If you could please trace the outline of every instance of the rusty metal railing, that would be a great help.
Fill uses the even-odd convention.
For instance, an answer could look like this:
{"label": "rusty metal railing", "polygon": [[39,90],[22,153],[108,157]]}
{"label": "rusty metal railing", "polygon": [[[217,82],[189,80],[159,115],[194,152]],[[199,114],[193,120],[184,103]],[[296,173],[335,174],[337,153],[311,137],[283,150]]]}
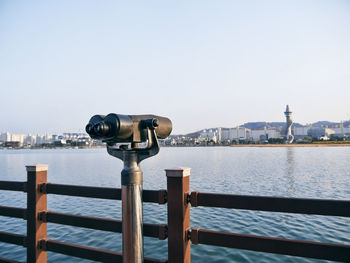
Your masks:
{"label": "rusty metal railing", "polygon": [[223,247],[240,249],[279,254],[311,258],[349,262],[349,253],[350,246],[345,245],[296,240],[287,239],[252,235],[220,232],[219,231],[203,230],[199,228],[194,228],[191,232],[191,239],[193,244],[203,244]]}
{"label": "rusty metal railing", "polygon": [[[5,216],[27,220],[27,235],[22,235],[4,232],[0,232],[0,242],[23,246],[27,248],[27,262],[47,262],[47,256],[46,252],[50,251],[67,255],[96,261],[109,262],[122,262],[123,257],[121,253],[67,243],[54,240],[48,239],[47,234],[47,223],[52,223],[120,233],[122,232],[122,222],[118,220],[69,214],[63,213],[59,213],[47,210],[47,194],[65,195],[74,196],[117,200],[121,200],[121,189],[101,187],[53,184],[47,182],[47,166],[38,166],[27,166],[27,182],[22,182],[0,181],[0,190],[15,191],[22,191],[27,193],[27,208],[21,208],[4,206],[0,206],[0,216]],[[163,224],[148,224],[144,223],[143,232],[145,236],[154,237],[164,241],[167,237],[167,225]],[[165,190],[143,190],[143,201],[152,203],[165,204],[167,196]],[[167,262],[167,260],[145,258],[143,262]],[[9,259],[0,258],[0,262],[17,262]]]}
{"label": "rusty metal railing", "polygon": [[[189,231],[190,238],[193,244],[202,244],[241,249],[295,256],[346,262],[350,261],[350,245],[325,243],[297,240],[286,239],[243,234],[219,232],[220,231],[204,230],[199,228],[195,228]],[[350,201],[342,200],[326,200],[303,198],[270,197],[262,196],[233,195],[209,193],[201,193],[196,191],[189,194],[187,198],[191,205],[195,207],[200,206],[249,210],[291,213],[333,216],[350,217]]]}
{"label": "rusty metal railing", "polygon": [[197,191],[192,193],[189,195],[191,206],[195,207],[199,206],[212,207],[236,209],[252,210],[274,212],[296,213],[303,214],[323,215],[328,216],[333,216],[350,217],[350,202],[345,200],[336,200],[318,199],[304,198],[257,196],[224,194],[210,193],[202,193]]}
{"label": "rusty metal railing", "polygon": [[[190,223],[190,206],[196,207],[200,206],[233,209],[305,214],[332,216],[350,217],[350,201],[344,200],[324,200],[316,199],[237,195],[194,192],[189,191],[190,168],[175,168],[166,170],[167,180],[167,190],[143,190],[143,201],[161,204],[167,203],[168,211],[168,224],[144,224],[143,231],[144,235],[162,240],[168,239],[168,262],[191,262],[191,243],[197,245],[202,244],[255,251],[329,260],[350,262],[350,245],[325,243],[260,236],[191,228]],[[107,262],[122,262],[122,253],[109,251],[95,248],[80,246],[53,240],[47,238],[46,223],[54,223],[119,233],[122,232],[122,222],[118,220],[59,213],[47,210],[46,199],[47,194],[53,194],[116,200],[121,200],[121,190],[114,188],[51,184],[46,181],[47,171],[40,166],[27,166],[28,182],[18,182],[0,181],[0,190],[17,191],[27,192],[28,199],[27,208],[0,206],[0,216],[19,218],[27,220],[27,236],[12,233],[0,232],[0,241],[23,246],[27,248],[27,262],[46,262],[46,251],[50,251],[91,260]],[[145,258],[145,262],[167,262],[167,260]],[[12,260],[0,258],[0,262],[17,262]]]}

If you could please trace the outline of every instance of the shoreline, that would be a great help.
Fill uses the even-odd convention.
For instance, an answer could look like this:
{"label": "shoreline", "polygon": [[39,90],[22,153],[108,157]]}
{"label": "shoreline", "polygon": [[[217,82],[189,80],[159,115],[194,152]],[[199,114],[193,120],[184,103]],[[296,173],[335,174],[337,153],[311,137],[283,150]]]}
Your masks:
{"label": "shoreline", "polygon": [[230,147],[349,147],[350,145],[350,144],[259,144],[241,144],[239,145],[230,145]]}
{"label": "shoreline", "polygon": [[[184,147],[193,148],[220,147],[236,147],[240,148],[244,147],[271,148],[281,148],[308,147],[350,147],[350,143],[338,144],[315,143],[313,144],[244,144],[222,145],[183,145],[169,146],[161,145],[161,148],[180,148]],[[2,150],[8,151],[15,150],[54,150],[75,149],[79,150],[86,149],[103,149],[106,147],[104,146],[93,146],[91,147],[47,147],[39,148],[41,147],[27,148],[0,148],[0,152]]]}

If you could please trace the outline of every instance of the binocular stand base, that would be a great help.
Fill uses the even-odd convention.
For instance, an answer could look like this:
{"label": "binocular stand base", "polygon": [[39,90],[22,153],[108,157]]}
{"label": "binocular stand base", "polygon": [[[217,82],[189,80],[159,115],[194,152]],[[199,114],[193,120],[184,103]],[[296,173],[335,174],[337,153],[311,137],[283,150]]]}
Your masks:
{"label": "binocular stand base", "polygon": [[124,167],[121,173],[122,197],[122,230],[123,252],[123,263],[143,263],[143,207],[142,200],[143,178],[143,174],[140,167],[140,162],[145,159],[151,157],[159,152],[159,146],[158,141],[153,130],[149,130],[148,145],[146,148],[133,148],[129,149],[121,148],[114,148],[108,145],[107,148],[108,153],[113,156],[122,160],[124,164]]}

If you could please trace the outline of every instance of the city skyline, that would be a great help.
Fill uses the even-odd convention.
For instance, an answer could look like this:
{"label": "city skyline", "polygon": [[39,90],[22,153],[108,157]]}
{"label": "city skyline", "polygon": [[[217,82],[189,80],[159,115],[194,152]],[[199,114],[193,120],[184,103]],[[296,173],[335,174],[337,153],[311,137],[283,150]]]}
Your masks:
{"label": "city skyline", "polygon": [[[291,112],[287,105],[286,112],[286,123],[284,125],[279,122],[275,123],[265,123],[266,125],[260,125],[262,123],[247,123],[250,124],[260,124],[251,126],[248,129],[247,125],[228,128],[219,127],[200,130],[186,135],[172,135],[158,142],[162,145],[179,145],[196,146],[200,145],[204,146],[217,145],[225,146],[233,144],[259,144],[263,143],[276,144],[281,144],[285,143],[290,144],[296,139],[296,144],[301,144],[309,143],[313,141],[340,141],[342,145],[350,136],[350,121],[345,124],[320,125],[316,126],[300,126],[296,125],[292,127],[290,116]],[[92,139],[87,133],[72,133],[54,134],[36,135],[30,134],[26,135],[22,134],[12,134],[7,132],[5,133],[0,133],[0,148],[13,148],[64,147],[87,147],[102,146],[102,141]]]}
{"label": "city skyline", "polygon": [[0,1],[0,89],[3,98],[0,107],[0,132],[10,131],[16,133],[42,133],[83,132],[88,121],[92,115],[114,112],[122,114],[154,114],[169,117],[173,123],[173,134],[185,134],[208,127],[234,127],[246,122],[265,121],[285,121],[283,110],[286,104],[291,105],[295,122],[306,124],[322,120],[338,122],[350,119],[350,2],[338,0],[312,1],[254,1],[249,2],[231,1],[214,2],[208,1],[179,1],[175,3],[156,1],[149,3],[119,3],[112,0],[97,4],[93,1],[28,1],[21,3],[14,1]]}
{"label": "city skyline", "polygon": [[[238,127],[245,127],[248,125],[257,124],[255,125],[261,126],[260,124],[265,123],[264,127],[271,128],[277,128],[275,127],[285,128],[285,121],[258,121],[256,122],[247,122],[233,126],[218,126],[208,125],[199,129],[190,131],[186,133],[178,133],[176,134],[172,132],[171,135],[186,135],[206,130],[222,128],[223,129],[235,129]],[[0,130],[0,135],[7,133],[17,135],[28,135],[41,136],[50,135],[59,136],[63,135],[80,136],[84,135],[85,136],[89,136],[85,131],[76,131],[64,130],[59,132],[57,131],[52,132],[46,131],[37,133],[29,132],[22,132],[20,133],[8,130]],[[324,120],[319,120],[313,123],[305,123],[293,122],[293,129],[295,126],[300,127],[322,127],[335,126],[340,127],[343,123],[347,124],[344,127],[350,128],[350,119],[348,120],[343,120],[338,122],[334,121]],[[261,127],[257,128],[253,128],[250,130],[260,130]],[[331,123],[329,124],[319,124],[321,123]],[[276,124],[281,124],[279,126]]]}

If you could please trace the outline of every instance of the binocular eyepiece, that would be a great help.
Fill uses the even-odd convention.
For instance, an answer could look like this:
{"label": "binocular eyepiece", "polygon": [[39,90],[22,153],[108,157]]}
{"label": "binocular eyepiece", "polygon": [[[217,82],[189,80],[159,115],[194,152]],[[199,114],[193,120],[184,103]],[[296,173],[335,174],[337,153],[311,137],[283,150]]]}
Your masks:
{"label": "binocular eyepiece", "polygon": [[147,129],[155,130],[158,139],[165,139],[170,135],[172,128],[172,123],[168,118],[154,115],[124,115],[111,113],[106,116],[102,115],[94,115],[86,126],[86,131],[90,136],[91,138],[101,140],[110,144],[124,142],[137,143],[147,141]]}

